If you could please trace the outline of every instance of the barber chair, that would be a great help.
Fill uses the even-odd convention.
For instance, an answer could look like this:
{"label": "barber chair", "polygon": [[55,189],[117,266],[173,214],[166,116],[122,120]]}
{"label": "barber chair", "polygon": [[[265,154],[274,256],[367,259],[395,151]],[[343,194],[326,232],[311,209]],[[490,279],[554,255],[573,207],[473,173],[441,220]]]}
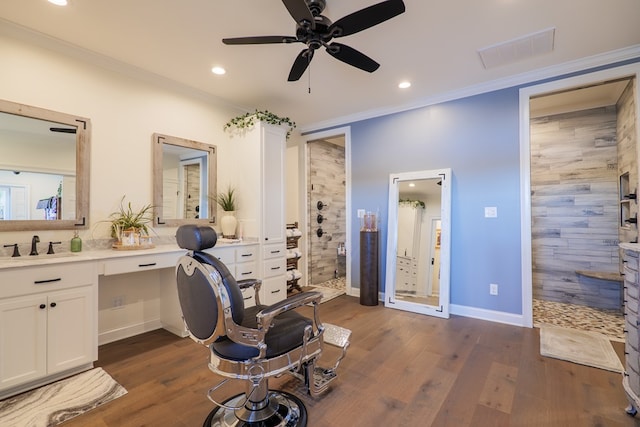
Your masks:
{"label": "barber chair", "polygon": [[[176,232],[177,245],[189,251],[179,259],[176,269],[178,294],[184,321],[191,338],[209,348],[210,356],[209,368],[225,379],[208,391],[207,396],[216,406],[204,422],[204,426],[249,426],[253,427],[306,426],[308,413],[302,401],[292,394],[268,389],[268,378],[289,374],[304,382],[307,392],[315,396],[325,392],[336,377],[336,371],[348,348],[351,331],[334,325],[323,324],[319,321],[318,308],[322,294],[318,292],[306,292],[297,294],[271,306],[260,306],[259,295],[260,281],[255,279],[235,280],[223,263],[205,250],[213,247],[217,240],[216,232],[210,227],[183,225]],[[231,379],[245,381],[245,392],[219,402],[212,395]],[[331,344],[343,349],[332,369],[321,368],[315,364],[322,353],[324,344]],[[253,288],[257,306],[245,308],[242,289]],[[306,318],[293,310],[304,305],[313,305],[313,319]]]}

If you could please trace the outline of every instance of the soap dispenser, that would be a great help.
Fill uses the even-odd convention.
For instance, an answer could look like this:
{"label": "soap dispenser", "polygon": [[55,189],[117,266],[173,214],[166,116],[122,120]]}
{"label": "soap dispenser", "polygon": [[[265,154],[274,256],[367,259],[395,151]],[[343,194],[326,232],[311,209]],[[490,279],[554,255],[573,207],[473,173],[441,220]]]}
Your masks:
{"label": "soap dispenser", "polygon": [[74,231],[74,236],[71,240],[70,245],[70,251],[73,252],[80,252],[82,249],[82,241],[79,235],[78,231]]}

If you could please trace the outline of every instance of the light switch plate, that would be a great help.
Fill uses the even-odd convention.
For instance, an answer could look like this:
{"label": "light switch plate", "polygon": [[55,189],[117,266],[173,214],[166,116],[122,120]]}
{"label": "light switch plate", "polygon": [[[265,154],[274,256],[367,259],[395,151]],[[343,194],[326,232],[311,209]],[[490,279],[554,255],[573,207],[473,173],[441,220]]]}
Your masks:
{"label": "light switch plate", "polygon": [[364,218],[365,214],[365,209],[357,209],[357,217],[360,218]]}
{"label": "light switch plate", "polygon": [[485,218],[496,218],[497,216],[497,207],[485,207]]}

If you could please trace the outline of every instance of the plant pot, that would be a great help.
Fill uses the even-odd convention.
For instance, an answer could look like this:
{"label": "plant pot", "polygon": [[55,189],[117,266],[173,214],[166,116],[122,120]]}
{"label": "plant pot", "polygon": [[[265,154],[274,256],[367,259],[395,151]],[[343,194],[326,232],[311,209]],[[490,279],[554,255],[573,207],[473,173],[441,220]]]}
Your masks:
{"label": "plant pot", "polygon": [[224,212],[220,220],[220,225],[222,232],[222,238],[236,238],[236,234],[237,220],[235,216],[235,211],[224,211]]}
{"label": "plant pot", "polygon": [[140,234],[137,229],[133,228],[129,228],[131,229],[122,230],[120,241],[122,246],[135,246],[139,245]]}

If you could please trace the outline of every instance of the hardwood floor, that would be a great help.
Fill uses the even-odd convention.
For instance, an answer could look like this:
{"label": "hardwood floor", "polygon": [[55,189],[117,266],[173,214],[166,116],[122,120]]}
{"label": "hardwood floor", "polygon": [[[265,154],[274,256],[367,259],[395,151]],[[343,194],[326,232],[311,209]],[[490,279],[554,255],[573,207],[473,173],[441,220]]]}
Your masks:
{"label": "hardwood floor", "polygon": [[[319,399],[303,396],[309,413],[309,426],[481,426],[635,426],[637,421],[624,413],[627,402],[621,384],[622,375],[539,356],[539,330],[516,327],[455,316],[447,320],[388,309],[381,306],[360,306],[358,298],[341,296],[320,306],[321,320],[353,330],[351,347],[339,370],[339,375],[331,390]],[[187,338],[181,339],[163,330],[159,330],[100,347],[98,363],[129,391],[127,395],[67,422],[63,426],[200,426],[214,405],[206,398],[206,391],[219,380],[207,367],[208,355],[206,349]],[[271,388],[293,389],[298,383],[287,376],[270,381]],[[240,391],[242,386],[236,384],[216,395],[227,398]],[[617,352],[622,352],[624,344],[614,343]]]}

